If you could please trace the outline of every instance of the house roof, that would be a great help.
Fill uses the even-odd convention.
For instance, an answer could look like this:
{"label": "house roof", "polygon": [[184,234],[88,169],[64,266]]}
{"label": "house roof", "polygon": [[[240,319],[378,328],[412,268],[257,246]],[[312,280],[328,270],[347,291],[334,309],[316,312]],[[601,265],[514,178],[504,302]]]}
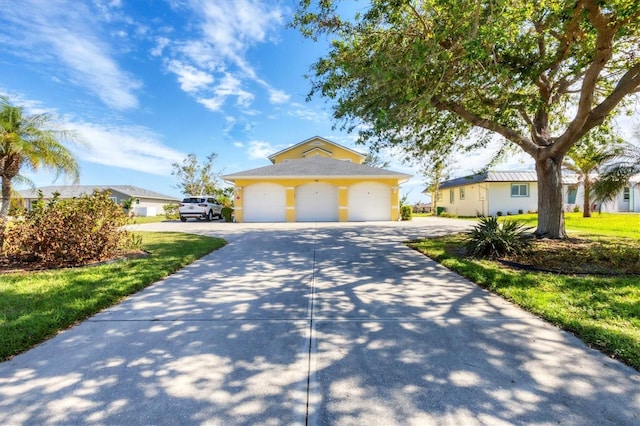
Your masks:
{"label": "house roof", "polygon": [[319,140],[326,143],[343,149],[351,152],[363,158],[367,157],[361,153],[326,139],[318,136],[314,136],[296,144],[288,147],[269,156],[268,159],[273,162],[275,161],[276,157],[287,151],[294,149],[311,141],[315,140]]}
{"label": "house roof", "polygon": [[27,189],[18,191],[23,198],[38,198],[38,191],[42,191],[44,198],[52,198],[54,193],[59,193],[61,198],[75,198],[90,194],[95,190],[103,191],[108,190],[112,192],[118,192],[132,198],[140,198],[164,200],[178,201],[177,198],[131,185],[69,185],[65,186],[46,186],[33,189]]}
{"label": "house roof", "polygon": [[[439,186],[440,189],[444,189],[474,184],[484,182],[538,182],[536,171],[488,171],[486,172],[457,178],[443,182]],[[578,180],[577,176],[572,173],[563,173],[563,183],[568,184],[576,184]]]}
{"label": "house roof", "polygon": [[234,173],[222,176],[223,179],[230,181],[243,178],[246,179],[275,178],[303,178],[324,177],[343,178],[347,177],[352,178],[356,177],[385,178],[409,179],[411,175],[389,170],[357,164],[348,161],[338,160],[317,156],[292,160],[276,164]]}

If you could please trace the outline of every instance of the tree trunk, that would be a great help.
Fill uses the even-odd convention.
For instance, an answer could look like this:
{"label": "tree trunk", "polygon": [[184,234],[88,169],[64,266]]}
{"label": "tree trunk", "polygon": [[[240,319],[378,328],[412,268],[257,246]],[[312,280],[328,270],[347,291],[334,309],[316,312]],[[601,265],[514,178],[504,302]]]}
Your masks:
{"label": "tree trunk", "polygon": [[545,159],[536,161],[536,169],[538,180],[538,225],[535,235],[538,238],[543,238],[562,239],[567,238],[565,229],[562,192],[562,176],[561,172],[562,158],[547,158]]}
{"label": "tree trunk", "polygon": [[591,199],[590,201],[591,183],[588,174],[584,178],[584,185],[583,217],[587,218],[591,217]]}
{"label": "tree trunk", "polygon": [[[7,218],[10,206],[12,189],[11,184],[11,180],[3,176],[0,177],[1,181],[2,197],[2,204],[0,210],[0,221],[4,222]],[[4,226],[0,229],[4,230]]]}

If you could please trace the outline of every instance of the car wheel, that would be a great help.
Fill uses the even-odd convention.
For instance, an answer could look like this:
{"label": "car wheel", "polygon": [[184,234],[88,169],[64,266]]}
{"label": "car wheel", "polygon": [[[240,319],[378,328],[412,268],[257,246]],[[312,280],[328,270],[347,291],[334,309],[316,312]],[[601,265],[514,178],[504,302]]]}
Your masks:
{"label": "car wheel", "polygon": [[214,216],[212,211],[210,210],[207,215],[207,221],[213,221]]}
{"label": "car wheel", "polygon": [[184,217],[180,216],[180,221],[182,222],[186,222],[187,218],[186,220],[186,217]]}

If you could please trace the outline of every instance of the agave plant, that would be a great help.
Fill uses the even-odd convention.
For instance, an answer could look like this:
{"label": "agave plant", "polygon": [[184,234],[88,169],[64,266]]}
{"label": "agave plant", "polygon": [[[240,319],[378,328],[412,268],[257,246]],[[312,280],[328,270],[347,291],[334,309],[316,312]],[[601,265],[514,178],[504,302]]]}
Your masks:
{"label": "agave plant", "polygon": [[467,233],[467,238],[466,247],[469,254],[476,257],[501,257],[505,255],[522,254],[527,252],[530,248],[533,236],[530,231],[534,228],[526,226],[523,222],[516,220],[506,220],[500,223],[496,217],[481,217],[479,222],[472,230]]}

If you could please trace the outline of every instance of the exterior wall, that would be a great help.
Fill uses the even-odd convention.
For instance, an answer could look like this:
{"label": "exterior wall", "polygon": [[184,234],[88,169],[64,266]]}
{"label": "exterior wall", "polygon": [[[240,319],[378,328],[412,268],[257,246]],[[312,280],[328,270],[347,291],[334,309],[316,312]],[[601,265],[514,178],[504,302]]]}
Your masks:
{"label": "exterior wall", "polygon": [[[538,193],[537,182],[484,182],[474,184],[441,189],[440,191],[442,199],[436,203],[438,207],[444,207],[446,212],[460,216],[490,215],[495,217],[499,211],[502,215],[517,214],[521,209],[524,213],[531,212],[537,212]],[[630,187],[630,196],[628,201],[624,201],[622,191],[613,202],[605,203],[601,207],[601,212],[640,212],[640,184],[635,184]],[[584,190],[582,184],[564,184],[563,189],[563,199],[564,205],[563,209],[567,212],[573,212],[576,206],[583,212]],[[521,184],[529,183],[529,197],[511,197],[511,183]],[[572,203],[569,196],[571,186],[578,188]],[[464,200],[460,198],[460,188],[464,188],[465,195]],[[593,211],[597,211],[600,206],[592,202]],[[450,190],[454,191],[453,203],[450,200]]]}
{"label": "exterior wall", "polygon": [[536,182],[512,182],[518,184],[529,184],[529,192],[528,196],[522,197],[511,197],[511,182],[487,182],[488,190],[488,214],[494,216],[501,212],[502,215],[517,214],[521,210],[525,213],[532,211],[537,211],[538,205],[538,190]]}
{"label": "exterior wall", "polygon": [[[304,144],[283,152],[274,158],[274,164],[277,164],[287,160],[293,160],[303,158],[305,157],[304,153],[318,147],[320,149],[310,152],[309,154],[314,155],[318,154],[329,158],[341,160],[348,160],[356,164],[361,164],[363,160],[363,156],[335,145],[319,140],[315,139]],[[322,152],[321,150],[329,151],[331,154]]]}
{"label": "exterior wall", "polygon": [[396,222],[399,218],[399,209],[398,205],[400,197],[397,179],[344,179],[320,178],[314,179],[239,179],[235,182],[234,189],[235,198],[234,207],[235,218],[236,222],[243,222],[243,196],[244,188],[252,184],[265,183],[273,183],[284,186],[286,190],[286,218],[287,222],[294,222],[296,217],[295,206],[295,188],[301,185],[311,183],[327,183],[337,187],[338,197],[338,221],[348,221],[348,190],[351,185],[364,182],[373,182],[382,183],[389,186],[391,204],[389,208],[391,211],[391,220]]}
{"label": "exterior wall", "polygon": [[[529,185],[529,194],[525,197],[511,197],[511,182],[483,182],[473,184],[441,189],[442,200],[437,203],[438,207],[444,207],[446,212],[460,216],[468,216],[487,215],[496,216],[500,211],[502,215],[517,214],[521,210],[525,213],[531,211],[537,211],[537,182],[513,182],[513,183]],[[460,189],[464,190],[464,198],[461,198]],[[453,202],[451,195],[453,190]]]}
{"label": "exterior wall", "polygon": [[[442,196],[442,200],[437,202],[438,207],[445,207],[445,212],[459,216],[469,216],[486,215],[486,191],[485,184],[474,184],[448,188],[440,190]],[[461,197],[461,190],[464,190],[464,198]],[[451,200],[451,191],[453,191],[453,203]]]}

